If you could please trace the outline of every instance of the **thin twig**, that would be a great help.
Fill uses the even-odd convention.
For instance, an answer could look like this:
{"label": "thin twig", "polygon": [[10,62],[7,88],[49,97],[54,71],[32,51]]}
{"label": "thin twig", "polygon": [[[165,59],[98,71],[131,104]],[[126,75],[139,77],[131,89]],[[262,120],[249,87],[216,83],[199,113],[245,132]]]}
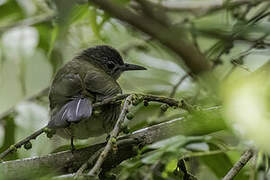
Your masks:
{"label": "thin twig", "polygon": [[93,168],[92,168],[88,174],[88,175],[92,176],[96,176],[98,173],[104,161],[111,150],[119,133],[120,132],[122,123],[123,123],[129,108],[132,104],[131,102],[132,96],[133,95],[131,95],[127,97],[123,106],[122,111],[115,125],[113,130],[110,135],[110,140],[109,138],[108,142],[103,151],[100,155],[96,163]]}
{"label": "thin twig", "polygon": [[[174,85],[170,94],[169,97],[172,98],[175,96],[176,91],[178,88],[182,83],[189,75],[190,74],[185,74],[187,75],[182,76],[176,84]],[[159,114],[159,117],[163,116],[165,112],[161,110]]]}
{"label": "thin twig", "polygon": [[94,155],[92,155],[88,160],[88,161],[83,164],[79,169],[74,176],[74,179],[78,179],[82,176],[84,172],[88,167],[93,165],[95,160],[97,159],[104,150],[104,148],[99,149]]}
{"label": "thin twig", "polygon": [[[170,106],[179,107],[181,105],[181,101],[179,101],[173,98],[169,98],[161,96],[150,95],[140,94],[136,94],[134,95],[141,96],[142,96],[143,99],[147,101],[152,101],[157,102],[164,103]],[[182,109],[182,106],[181,107]]]}
{"label": "thin twig", "polygon": [[238,149],[234,148],[226,148],[228,149],[214,150],[210,151],[194,152],[188,152],[187,154],[183,155],[182,159],[184,159],[194,157],[198,157],[207,156],[219,154],[225,153],[231,151],[235,151]]}
{"label": "thin twig", "polygon": [[147,44],[154,39],[151,38],[153,37],[148,36],[147,37],[143,37],[142,36],[143,40],[130,42],[129,43],[124,45],[124,46],[120,48],[120,52],[124,55],[127,55],[131,50],[135,49],[144,50],[142,51],[147,51],[147,47],[148,49]]}
{"label": "thin twig", "polygon": [[173,98],[175,95],[176,91],[178,88],[182,83],[189,75],[190,74],[185,74],[187,75],[182,76],[178,82],[176,82],[178,83],[174,85],[172,90],[169,96],[171,98]]}
{"label": "thin twig", "polygon": [[13,145],[10,146],[10,147],[0,154],[0,159],[4,158],[6,155],[13,151],[16,151],[16,149],[21,147],[23,145],[29,142],[31,142],[29,141],[38,137],[38,136],[44,132],[44,128],[41,129],[35,132],[26,138]]}
{"label": "thin twig", "polygon": [[[95,161],[99,156],[100,154],[104,149],[104,147],[102,147],[93,154],[88,160],[88,164],[86,163],[84,163],[76,173],[66,175],[62,175],[54,177],[52,178],[55,179],[64,179],[68,178],[79,179],[93,179],[93,176],[91,176],[87,174],[83,174],[83,172],[86,168],[87,170],[87,164],[88,166],[88,167],[93,166]],[[120,137],[117,142],[117,147],[121,147],[125,146],[136,145],[141,141],[135,138],[122,138]],[[78,176],[75,174],[78,174],[78,171],[82,171],[79,173],[82,175]],[[107,155],[110,156],[112,159],[112,154]],[[113,156],[116,156],[118,154],[113,154]],[[81,150],[83,149],[79,149],[77,152]],[[111,169],[112,166],[108,166],[111,167],[108,169]],[[122,151],[122,149],[121,149],[118,151]],[[106,161],[103,163],[107,163]],[[112,163],[116,163],[115,161]],[[101,177],[98,178],[102,179]],[[94,145],[92,146],[97,146],[95,145]],[[105,170],[107,170],[106,168]],[[121,152],[120,153],[121,155]]]}
{"label": "thin twig", "polygon": [[111,103],[115,103],[126,98],[131,95],[138,96],[136,97],[141,97],[142,99],[151,102],[149,101],[164,103],[169,105],[170,106],[180,107],[178,106],[181,104],[181,100],[177,100],[173,98],[166,97],[153,95],[147,94],[133,93],[135,94],[122,94],[112,97],[113,98],[108,98],[100,102],[94,103],[93,106],[94,108],[100,106],[105,105]]}
{"label": "thin twig", "polygon": [[240,158],[238,162],[234,164],[234,165],[226,175],[223,179],[224,180],[232,180],[240,171],[253,156],[254,154],[254,150],[252,149],[248,149]]}
{"label": "thin twig", "polygon": [[127,113],[128,113],[128,109],[131,104],[132,95],[129,95],[126,99],[120,115],[115,125],[113,130],[110,135],[110,137],[104,149],[101,149],[88,159],[88,161],[84,163],[76,173],[75,176],[76,179],[83,175],[83,173],[93,162],[96,158],[97,155],[99,155],[99,157],[94,166],[91,170],[88,175],[92,176],[96,176],[98,174],[101,167],[108,154],[111,150],[114,143],[119,133],[123,122]]}

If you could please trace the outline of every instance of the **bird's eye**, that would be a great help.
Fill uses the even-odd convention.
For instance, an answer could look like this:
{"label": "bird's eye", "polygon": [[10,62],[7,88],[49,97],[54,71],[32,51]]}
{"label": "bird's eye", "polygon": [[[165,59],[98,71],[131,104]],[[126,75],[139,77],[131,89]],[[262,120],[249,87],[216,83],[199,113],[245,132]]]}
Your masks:
{"label": "bird's eye", "polygon": [[115,66],[115,64],[111,61],[110,60],[107,64],[107,66],[109,69],[113,69]]}

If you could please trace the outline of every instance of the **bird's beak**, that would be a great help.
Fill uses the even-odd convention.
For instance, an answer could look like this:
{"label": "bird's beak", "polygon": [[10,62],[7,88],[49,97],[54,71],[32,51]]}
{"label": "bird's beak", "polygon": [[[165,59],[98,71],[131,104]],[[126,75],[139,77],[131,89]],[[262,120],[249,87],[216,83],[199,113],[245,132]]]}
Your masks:
{"label": "bird's beak", "polygon": [[139,70],[147,70],[145,67],[133,64],[130,64],[126,63],[121,67],[122,71]]}

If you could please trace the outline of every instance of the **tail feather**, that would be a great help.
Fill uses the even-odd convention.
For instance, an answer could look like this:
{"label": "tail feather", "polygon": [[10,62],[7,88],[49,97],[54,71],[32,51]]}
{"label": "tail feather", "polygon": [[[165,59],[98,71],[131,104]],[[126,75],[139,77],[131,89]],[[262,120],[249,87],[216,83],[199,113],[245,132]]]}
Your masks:
{"label": "tail feather", "polygon": [[90,100],[86,98],[77,98],[69,102],[62,107],[59,112],[52,116],[51,120],[48,124],[48,127],[51,128],[61,128],[69,126],[70,123],[77,123],[84,119],[90,118],[90,117],[92,113],[92,104]]}

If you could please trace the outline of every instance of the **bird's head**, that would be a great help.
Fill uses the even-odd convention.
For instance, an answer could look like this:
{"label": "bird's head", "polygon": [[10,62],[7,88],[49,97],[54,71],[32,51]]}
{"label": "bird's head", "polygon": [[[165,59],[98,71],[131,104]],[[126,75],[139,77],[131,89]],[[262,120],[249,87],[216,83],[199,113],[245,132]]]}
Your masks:
{"label": "bird's head", "polygon": [[144,67],[137,65],[125,63],[124,62],[121,56],[117,50],[109,46],[105,45],[99,45],[101,46],[97,46],[84,50],[79,56],[88,61],[91,63],[95,63],[96,64],[104,70],[104,71],[115,79],[118,79],[122,72],[132,70],[147,70]]}

